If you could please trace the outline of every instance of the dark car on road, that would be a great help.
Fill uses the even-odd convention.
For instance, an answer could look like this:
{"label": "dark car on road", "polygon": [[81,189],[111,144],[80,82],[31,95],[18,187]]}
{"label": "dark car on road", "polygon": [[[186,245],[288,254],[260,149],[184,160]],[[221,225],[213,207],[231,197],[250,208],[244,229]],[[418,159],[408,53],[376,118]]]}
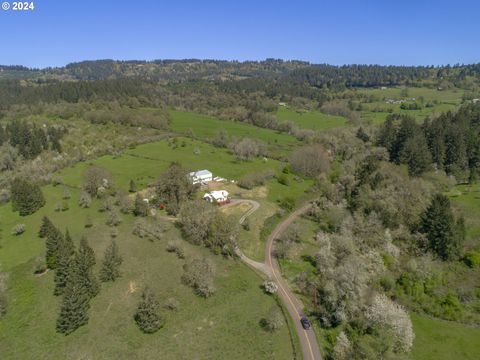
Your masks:
{"label": "dark car on road", "polygon": [[306,330],[310,329],[311,325],[310,321],[304,316],[303,316],[300,321],[302,325],[302,327]]}

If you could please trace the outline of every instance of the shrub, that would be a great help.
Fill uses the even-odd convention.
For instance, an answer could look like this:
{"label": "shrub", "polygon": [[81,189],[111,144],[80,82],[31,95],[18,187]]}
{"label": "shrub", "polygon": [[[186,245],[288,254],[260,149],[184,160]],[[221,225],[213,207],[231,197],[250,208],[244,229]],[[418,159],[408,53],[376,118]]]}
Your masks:
{"label": "shrub", "polygon": [[263,185],[269,180],[275,176],[275,173],[271,170],[261,172],[248,174],[239,179],[237,185],[242,188],[250,190],[257,186],[261,186]]}
{"label": "shrub", "polygon": [[137,236],[141,238],[146,238],[152,241],[156,239],[159,240],[162,236],[165,229],[164,228],[161,223],[157,222],[149,222],[145,219],[141,218],[135,221],[132,233]]}
{"label": "shrub", "polygon": [[167,244],[166,250],[169,252],[175,253],[178,257],[178,258],[183,259],[185,258],[185,254],[184,250],[179,241],[174,240],[170,240]]}
{"label": "shrub", "polygon": [[274,281],[270,281],[266,280],[263,284],[264,289],[266,293],[271,294],[273,294],[277,292],[278,290],[278,286]]}
{"label": "shrub", "polygon": [[284,324],[283,314],[281,312],[277,307],[273,307],[270,311],[267,317],[261,320],[261,324],[264,329],[271,332],[275,332],[279,330]]}
{"label": "shrub", "polygon": [[473,268],[479,266],[480,266],[480,252],[472,250],[473,251],[470,251],[465,254],[464,261],[469,267]]}
{"label": "shrub", "polygon": [[178,300],[172,297],[170,298],[169,298],[165,301],[164,308],[174,311],[178,310],[179,306],[180,305]]}
{"label": "shrub", "polygon": [[183,268],[185,273],[182,276],[182,282],[187,285],[193,288],[196,294],[203,297],[209,297],[215,293],[216,289],[213,283],[214,279],[215,271],[213,264],[208,259],[202,258],[204,259],[195,259],[185,264]]}
{"label": "shrub", "polygon": [[121,223],[121,219],[116,211],[110,211],[106,223],[107,225],[113,227],[117,226]]}
{"label": "shrub", "polygon": [[281,208],[287,211],[291,211],[294,209],[295,205],[295,199],[291,197],[286,197],[278,201]]}
{"label": "shrub", "polygon": [[78,204],[81,208],[88,208],[91,206],[91,202],[92,202],[90,194],[89,194],[85,191],[83,191],[80,195],[79,197]]}
{"label": "shrub", "polygon": [[147,288],[143,291],[141,300],[138,305],[134,318],[139,328],[145,333],[153,333],[159,330],[164,324],[164,320],[159,311],[160,307],[159,303],[155,295]]}
{"label": "shrub", "polygon": [[23,234],[25,232],[26,228],[25,224],[17,224],[12,228],[11,233],[11,234],[17,236]]}
{"label": "shrub", "polygon": [[278,175],[277,176],[277,181],[281,184],[287,186],[288,186],[290,182],[288,177],[284,174],[283,173]]}

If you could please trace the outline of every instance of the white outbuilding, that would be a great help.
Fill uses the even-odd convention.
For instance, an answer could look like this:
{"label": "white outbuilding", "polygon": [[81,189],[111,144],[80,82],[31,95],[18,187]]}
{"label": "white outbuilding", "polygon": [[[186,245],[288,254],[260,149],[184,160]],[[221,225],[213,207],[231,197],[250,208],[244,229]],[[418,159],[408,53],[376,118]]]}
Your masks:
{"label": "white outbuilding", "polygon": [[200,171],[192,172],[189,175],[189,176],[193,184],[205,183],[210,182],[213,180],[213,173],[208,170],[198,170]]}
{"label": "white outbuilding", "polygon": [[227,203],[230,202],[229,194],[228,191],[224,190],[215,190],[204,194],[203,199],[207,201],[212,203],[216,203],[222,205]]}

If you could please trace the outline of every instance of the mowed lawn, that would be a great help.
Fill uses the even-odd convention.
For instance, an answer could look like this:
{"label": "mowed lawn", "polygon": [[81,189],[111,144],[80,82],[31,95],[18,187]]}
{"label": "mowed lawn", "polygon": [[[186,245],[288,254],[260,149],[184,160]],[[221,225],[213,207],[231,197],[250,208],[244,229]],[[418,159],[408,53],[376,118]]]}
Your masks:
{"label": "mowed lawn", "polygon": [[347,126],[347,119],[343,117],[339,116],[328,115],[318,111],[302,111],[298,110],[288,107],[280,107],[275,115],[280,119],[286,121],[291,121],[295,123],[301,128],[310,129],[318,131],[326,130],[340,127]]}
{"label": "mowed lawn", "polygon": [[[98,271],[103,252],[110,241],[110,228],[104,224],[108,215],[98,211],[99,201],[94,201],[91,209],[80,209],[77,203],[79,189],[71,188],[72,198],[68,201],[70,209],[63,212],[54,212],[55,204],[62,198],[63,186],[48,186],[43,188],[47,205],[32,216],[20,217],[12,212],[10,203],[0,207],[0,216],[3,232],[0,259],[2,270],[9,272],[8,312],[0,321],[0,359],[153,359],[290,359],[294,356],[287,326],[272,334],[261,329],[259,322],[276,303],[273,298],[264,294],[260,287],[262,280],[240,262],[212,255],[207,249],[191,245],[180,239],[186,251],[186,261],[164,250],[168,240],[181,238],[178,230],[171,224],[164,224],[166,230],[161,240],[152,241],[138,238],[131,233],[134,220],[132,215],[121,215],[122,220],[117,241],[124,262],[121,267],[122,277],[115,282],[103,285],[100,294],[91,301],[90,322],[69,336],[55,333],[55,323],[59,308],[59,298],[53,296],[53,271],[37,277],[33,273],[36,259],[44,256],[44,240],[37,237],[41,217],[46,214],[62,230],[68,228],[77,244],[82,234],[87,237],[96,254]],[[170,297],[175,297],[180,303],[179,310],[174,312],[163,310],[166,320],[166,326],[153,335],[143,334],[136,326],[133,316],[142,288],[147,285],[154,290],[162,304]],[[192,290],[181,283],[182,267],[187,260],[207,255],[215,264],[217,276],[215,282],[217,293],[209,299],[198,298]],[[16,237],[10,235],[11,226],[20,222],[26,224],[26,233]],[[84,229],[87,213],[93,218],[94,226],[90,229]]]}
{"label": "mowed lawn", "polygon": [[466,326],[461,324],[432,319],[414,314],[411,314],[415,335],[415,339],[410,357],[414,360],[461,360],[478,360],[480,356],[480,329]]}

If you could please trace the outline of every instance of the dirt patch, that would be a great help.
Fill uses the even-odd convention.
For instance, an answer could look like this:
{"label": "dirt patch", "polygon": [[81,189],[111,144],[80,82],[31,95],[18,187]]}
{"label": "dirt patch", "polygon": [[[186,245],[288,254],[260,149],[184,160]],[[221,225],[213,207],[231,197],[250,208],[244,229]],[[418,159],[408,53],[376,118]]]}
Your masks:
{"label": "dirt patch", "polygon": [[129,288],[127,292],[128,294],[132,294],[136,292],[138,289],[138,288],[135,282],[131,281],[129,283]]}

